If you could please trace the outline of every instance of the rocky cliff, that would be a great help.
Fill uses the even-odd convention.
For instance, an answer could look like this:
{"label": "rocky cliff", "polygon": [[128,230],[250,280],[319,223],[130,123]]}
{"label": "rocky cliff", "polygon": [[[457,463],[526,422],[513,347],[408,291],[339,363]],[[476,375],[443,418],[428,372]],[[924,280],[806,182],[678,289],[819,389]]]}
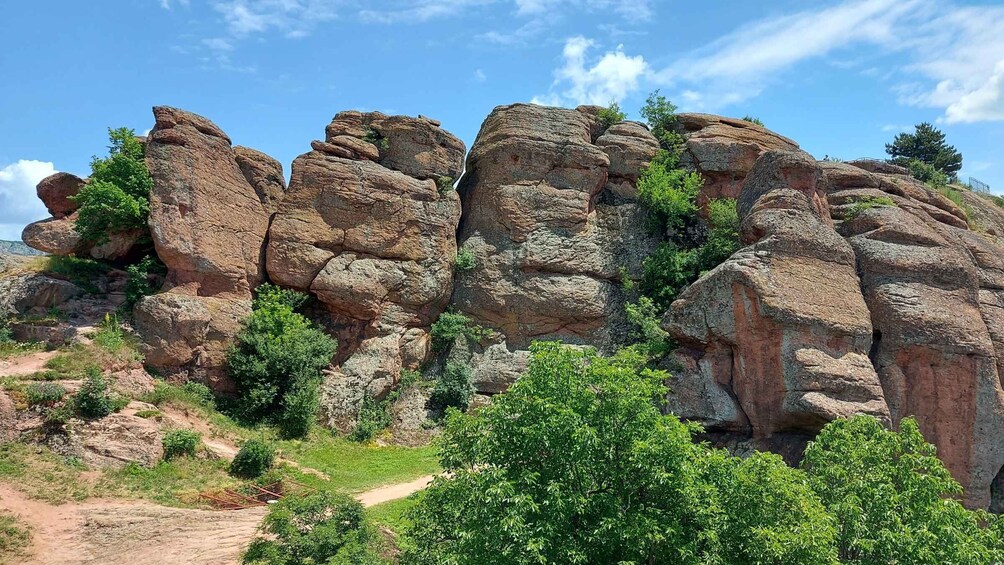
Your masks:
{"label": "rocky cliff", "polygon": [[[249,309],[252,290],[265,280],[315,296],[313,314],[339,341],[339,353],[326,374],[322,414],[329,425],[349,427],[364,395],[384,396],[406,370],[432,362],[429,327],[449,307],[492,331],[490,338],[443,353],[470,366],[479,393],[500,393],[520,375],[532,340],[555,339],[611,351],[629,340],[624,283],[640,278],[643,260],[660,244],[635,191],[639,173],[660,147],[644,125],[630,121],[605,127],[595,107],[564,109],[517,104],[496,108],[484,122],[464,165],[465,145],[432,119],[343,111],[326,127],[325,138],[293,162],[288,190],[280,164],[258,151],[232,145],[228,136],[206,118],[171,108],[155,108],[146,161],[154,180],[149,228],[157,253],[169,269],[164,290],[137,305],[134,321],[146,344],[147,363],[168,375],[202,380],[225,392],[224,353]],[[893,166],[874,161],[818,162],[790,140],[749,122],[701,114],[680,114],[677,124],[687,143],[683,161],[706,180],[698,203],[722,197],[737,198],[743,248],[684,291],[662,319],[678,347],[665,364],[673,367],[668,409],[704,425],[709,438],[737,449],[767,448],[794,456],[827,421],[864,412],[894,425],[912,415],[966,490],[969,505],[1004,507],[1004,446],[996,437],[1004,428],[1004,209],[974,193],[959,192],[962,207]],[[55,217],[26,229],[25,241],[51,253],[115,256],[73,242],[71,195],[85,180],[64,176],[44,180],[38,191]],[[454,272],[458,249],[474,258],[472,269]]]}

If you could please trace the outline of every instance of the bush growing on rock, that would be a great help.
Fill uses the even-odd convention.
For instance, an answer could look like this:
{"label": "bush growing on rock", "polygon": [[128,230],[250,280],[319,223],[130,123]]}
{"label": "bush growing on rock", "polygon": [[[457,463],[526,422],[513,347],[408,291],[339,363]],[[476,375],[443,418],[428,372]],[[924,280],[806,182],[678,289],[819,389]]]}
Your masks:
{"label": "bush growing on rock", "polygon": [[430,402],[435,408],[443,410],[454,408],[464,412],[468,407],[475,391],[472,381],[471,369],[467,366],[454,362],[447,362],[442,374],[436,381],[430,397]]}
{"label": "bush growing on rock", "polygon": [[149,211],[149,196],[153,181],[145,165],[143,144],[137,139],[133,130],[127,128],[109,129],[109,155],[105,158],[94,157],[91,162],[92,171],[89,182],[80,189],[79,193],[71,198],[79,207],[75,228],[84,240],[100,244],[108,241],[109,233],[146,228]]}
{"label": "bush growing on rock", "polygon": [[152,280],[153,276],[166,274],[166,266],[154,255],[148,255],[135,264],[129,265],[126,269],[128,276],[125,289],[126,307],[130,309],[142,298],[156,293],[158,289]]}
{"label": "bush growing on rock", "polygon": [[430,331],[433,351],[439,352],[444,350],[452,344],[457,337],[464,336],[473,341],[479,341],[487,336],[488,330],[476,324],[468,317],[462,314],[448,311],[442,313],[431,326]]}
{"label": "bush growing on rock", "polygon": [[474,253],[469,247],[461,247],[458,251],[455,262],[455,268],[457,272],[464,273],[473,270],[477,265],[477,261]]}
{"label": "bush growing on rock", "polygon": [[164,460],[170,460],[182,456],[195,457],[198,446],[201,442],[201,433],[190,430],[180,429],[167,432],[162,439],[162,443],[164,454]]}
{"label": "bush growing on rock", "polygon": [[314,421],[319,402],[318,388],[321,380],[321,370],[329,365],[336,349],[336,343],[301,314],[294,311],[294,307],[301,305],[307,296],[270,285],[264,285],[258,289],[252,313],[245,322],[227,356],[227,366],[237,388],[236,415],[249,422],[270,421],[278,426],[283,435],[289,437],[303,437]]}
{"label": "bush growing on rock", "polygon": [[369,441],[379,432],[387,428],[393,422],[389,410],[389,399],[378,400],[368,394],[363,400],[357,419],[356,425],[349,437],[354,441],[361,442]]}
{"label": "bush growing on rock", "polygon": [[272,506],[259,531],[264,535],[254,540],[242,556],[242,563],[266,565],[297,565],[309,563],[322,563],[367,565],[381,563],[379,559],[368,547],[374,534],[365,522],[365,516],[362,505],[348,495],[326,491],[321,491],[305,496],[287,496]]}
{"label": "bush growing on rock", "polygon": [[599,110],[598,117],[600,121],[602,129],[605,130],[615,124],[625,120],[627,116],[621,109],[618,103],[612,101],[608,106]]}
{"label": "bush growing on rock", "polygon": [[259,439],[252,438],[244,442],[229,466],[229,474],[235,477],[245,479],[254,479],[266,473],[273,465],[275,454],[275,447],[271,444]]}

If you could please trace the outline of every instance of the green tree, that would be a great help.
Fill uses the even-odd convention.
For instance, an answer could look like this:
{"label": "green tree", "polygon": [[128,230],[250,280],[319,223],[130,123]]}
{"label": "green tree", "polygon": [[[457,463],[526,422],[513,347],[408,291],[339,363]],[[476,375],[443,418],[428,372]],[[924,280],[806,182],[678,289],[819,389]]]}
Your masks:
{"label": "green tree", "polygon": [[[770,563],[832,563],[833,525],[797,470],[788,469],[776,458],[764,457],[747,464],[692,441],[692,428],[659,410],[666,374],[646,368],[647,356],[629,348],[607,359],[594,352],[541,341],[531,346],[532,356],[528,371],[511,388],[473,416],[451,411],[441,441],[441,460],[449,475],[437,478],[414,510],[410,546],[403,562],[424,564],[635,563],[731,564]],[[733,515],[743,520],[726,528]],[[760,487],[770,496],[758,497]]]}
{"label": "green tree", "polygon": [[838,551],[843,563],[875,565],[891,563],[929,564],[957,563],[976,564],[1000,563],[1004,556],[1004,543],[997,518],[986,513],[967,510],[957,501],[963,490],[937,457],[935,448],[924,440],[914,419],[902,420],[900,432],[887,430],[872,416],[858,416],[828,424],[806,450],[802,465],[814,490],[838,522]]}
{"label": "green tree", "polygon": [[109,154],[106,158],[93,157],[91,163],[92,172],[89,181],[72,199],[80,205],[75,228],[84,240],[100,244],[106,242],[110,233],[146,227],[149,213],[149,195],[154,183],[145,165],[143,144],[137,139],[133,130],[127,128],[109,129]]}
{"label": "green tree", "polygon": [[336,342],[295,310],[307,297],[299,293],[280,289],[272,285],[264,285],[257,290],[252,313],[247,319],[227,357],[228,369],[236,385],[238,396],[235,402],[236,414],[247,421],[256,422],[269,420],[278,425],[286,437],[303,437],[314,420],[319,402],[318,388],[321,380],[321,370],[329,365],[336,349]]}
{"label": "green tree", "polygon": [[605,108],[601,108],[598,114],[601,124],[602,129],[606,131],[609,127],[626,119],[626,114],[621,109],[618,103],[613,101]]}
{"label": "green tree", "polygon": [[953,146],[948,145],[945,140],[945,134],[929,123],[925,122],[915,126],[915,133],[901,133],[897,135],[892,143],[886,145],[886,151],[890,156],[890,161],[903,166],[907,166],[911,160],[917,160],[932,166],[939,171],[952,179],[956,178],[958,172],[961,168],[963,159],[961,153]]}

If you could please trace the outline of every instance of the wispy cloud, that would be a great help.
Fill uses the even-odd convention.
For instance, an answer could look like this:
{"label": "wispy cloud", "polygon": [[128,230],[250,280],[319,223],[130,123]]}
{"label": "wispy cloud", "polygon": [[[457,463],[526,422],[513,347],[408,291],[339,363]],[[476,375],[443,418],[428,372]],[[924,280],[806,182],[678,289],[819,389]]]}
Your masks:
{"label": "wispy cloud", "polygon": [[174,4],[185,6],[189,5],[189,0],[174,0],[174,2],[171,0],[159,0],[160,5],[163,9],[168,10],[172,9]]}
{"label": "wispy cloud", "polygon": [[476,82],[482,83],[487,80],[487,74],[481,69],[479,68],[474,71],[473,77]]}
{"label": "wispy cloud", "polygon": [[417,0],[402,8],[388,10],[364,9],[359,12],[359,17],[365,21],[388,24],[404,22],[411,23],[420,23],[436,18],[452,16],[462,14],[465,10],[470,8],[494,3],[496,0]]}
{"label": "wispy cloud", "polygon": [[536,96],[532,99],[533,103],[552,105],[598,104],[605,105],[613,101],[621,101],[631,92],[638,89],[640,79],[648,70],[648,65],[642,56],[628,56],[623,51],[623,46],[618,45],[615,50],[606,52],[590,66],[587,66],[587,52],[596,45],[594,41],[581,36],[577,36],[567,40],[563,52],[563,65],[554,72],[555,78],[549,93]]}

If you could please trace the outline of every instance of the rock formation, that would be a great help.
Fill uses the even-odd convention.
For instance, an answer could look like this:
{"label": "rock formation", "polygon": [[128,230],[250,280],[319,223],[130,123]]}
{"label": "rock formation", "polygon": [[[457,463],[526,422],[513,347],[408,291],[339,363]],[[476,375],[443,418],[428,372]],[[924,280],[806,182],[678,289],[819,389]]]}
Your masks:
{"label": "rock formation", "polygon": [[325,410],[328,421],[343,428],[353,421],[363,395],[384,396],[398,379],[402,368],[415,368],[425,360],[428,350],[428,327],[447,306],[452,288],[453,266],[457,250],[455,233],[460,216],[460,200],[451,185],[463,168],[464,144],[430,119],[343,111],[327,126],[325,141],[312,142],[313,150],[294,160],[289,190],[278,210],[268,237],[267,264],[269,277],[277,284],[312,293],[324,307],[340,344],[337,363],[325,380]]}
{"label": "rock formation", "polygon": [[486,119],[468,157],[468,171],[459,186],[465,206],[459,241],[477,258],[477,267],[459,277],[453,300],[457,308],[480,323],[503,333],[510,348],[525,349],[533,339],[554,339],[609,348],[623,339],[627,331],[622,314],[622,277],[639,278],[642,260],[658,243],[647,231],[645,211],[635,202],[637,172],[658,152],[658,144],[644,126],[630,122],[619,123],[602,132],[595,108],[585,107],[573,110],[518,104],[496,108]]}
{"label": "rock formation", "polygon": [[285,186],[280,163],[259,152],[242,147],[232,148],[230,139],[218,126],[200,116],[170,107],[157,107],[153,110],[156,122],[147,140],[146,161],[155,184],[150,197],[150,230],[157,254],[169,269],[165,288],[170,291],[142,299],[135,309],[136,326],[144,340],[147,364],[168,376],[200,380],[223,392],[233,386],[224,376],[225,352],[250,310],[251,291],[264,280],[263,250],[272,214],[282,198]]}
{"label": "rock formation", "polygon": [[[796,148],[780,146],[776,135],[748,137],[751,128],[744,122],[682,116],[691,163],[712,179],[702,197],[738,196],[744,248],[686,290],[667,314],[663,325],[684,346],[674,355],[681,368],[670,383],[669,407],[684,417],[702,422],[713,437],[774,449],[796,458],[802,446],[827,420],[856,413],[872,414],[895,425],[906,416],[914,416],[955,477],[965,486],[968,505],[1001,504],[1004,449],[996,437],[1004,427],[1004,395],[997,361],[1002,353],[1004,248],[990,230],[1000,234],[1002,211],[976,195],[967,195],[974,218],[951,201],[905,175],[901,168],[866,160],[849,163],[816,162]],[[982,223],[984,234],[970,231],[967,220]],[[863,204],[889,198],[895,205]],[[715,138],[712,148],[702,146]]]}

